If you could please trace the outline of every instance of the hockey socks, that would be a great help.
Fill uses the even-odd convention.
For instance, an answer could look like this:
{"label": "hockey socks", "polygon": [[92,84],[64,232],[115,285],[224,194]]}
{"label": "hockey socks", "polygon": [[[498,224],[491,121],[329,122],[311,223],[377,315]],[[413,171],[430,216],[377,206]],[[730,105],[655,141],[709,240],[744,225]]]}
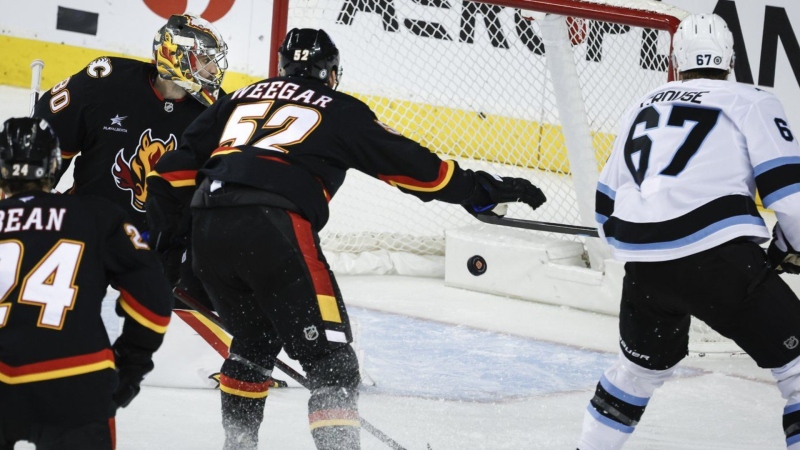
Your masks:
{"label": "hockey socks", "polygon": [[793,450],[800,450],[800,404],[795,404],[793,405],[789,405],[784,408],[783,421],[784,432],[786,437],[786,444],[788,449]]}
{"label": "hockey socks", "polygon": [[360,418],[358,412],[358,388],[360,381],[357,358],[351,346],[346,344],[325,356],[305,365],[311,384],[311,396],[308,403],[310,429],[318,450],[360,450]]}
{"label": "hockey socks", "polygon": [[223,374],[219,378],[220,383],[223,427],[226,435],[224,450],[255,450],[258,446],[258,432],[263,419],[265,402],[268,395],[269,381],[255,382],[245,382],[228,377]]}
{"label": "hockey socks", "polygon": [[620,354],[615,364],[605,371],[598,384],[584,416],[583,429],[578,446],[579,450],[613,450],[620,449],[634,431],[641,418],[654,391],[664,383],[674,372],[674,367],[664,370],[652,370],[638,365],[628,360],[624,355]]}
{"label": "hockey socks", "polygon": [[357,406],[358,394],[356,390],[342,387],[323,387],[313,390],[309,403],[309,424],[316,446],[318,450],[356,450],[360,448],[360,421]]}
{"label": "hockey socks", "polygon": [[777,382],[777,386],[781,393],[783,398],[788,400],[783,412],[783,426],[786,439],[786,445],[789,450],[800,450],[800,356],[782,367],[771,370]]}
{"label": "hockey socks", "polygon": [[[649,399],[629,395],[614,386],[603,376],[597,386],[594,396],[591,400],[584,418],[584,435],[592,435],[592,439],[585,439],[583,435],[579,447],[582,450],[617,449],[621,447],[635,429],[644,412]],[[605,445],[597,445],[600,441]]]}

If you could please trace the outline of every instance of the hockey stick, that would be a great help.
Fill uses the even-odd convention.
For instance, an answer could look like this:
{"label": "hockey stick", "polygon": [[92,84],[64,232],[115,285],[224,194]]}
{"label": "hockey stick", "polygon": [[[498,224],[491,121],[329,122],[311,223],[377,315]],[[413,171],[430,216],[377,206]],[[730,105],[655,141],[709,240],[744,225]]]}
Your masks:
{"label": "hockey stick", "polygon": [[597,228],[546,222],[509,218],[493,215],[483,214],[479,214],[475,216],[482,222],[490,224],[532,230],[560,233],[589,237],[599,237]]}
{"label": "hockey stick", "polygon": [[[173,296],[188,306],[193,309],[223,330],[227,331],[224,325],[216,314],[192,297],[184,290],[177,288],[173,288]],[[392,439],[363,418],[359,416],[361,427],[394,450],[408,450]],[[274,358],[275,366],[301,385],[307,389],[311,390],[308,379],[277,357]],[[247,366],[267,376],[271,376],[271,371],[260,365],[234,353],[229,353],[230,358]]]}
{"label": "hockey stick", "polygon": [[40,88],[42,71],[45,63],[42,60],[36,59],[30,65],[32,71],[31,78],[31,87],[29,117],[33,117],[35,105],[38,102],[40,94],[39,92]]}

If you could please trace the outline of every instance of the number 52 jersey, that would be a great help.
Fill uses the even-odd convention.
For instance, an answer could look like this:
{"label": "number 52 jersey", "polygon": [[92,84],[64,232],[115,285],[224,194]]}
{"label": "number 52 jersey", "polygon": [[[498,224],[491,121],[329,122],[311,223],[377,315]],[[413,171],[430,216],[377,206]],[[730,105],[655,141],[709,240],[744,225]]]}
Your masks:
{"label": "number 52 jersey", "polygon": [[682,82],[671,82],[646,95],[624,118],[611,154],[600,176],[596,196],[596,216],[601,236],[609,243],[616,259],[624,261],[660,261],[676,259],[703,251],[738,237],[749,237],[758,242],[765,242],[771,235],[756,205],[756,187],[765,207],[773,209],[791,245],[800,249],[800,149],[779,100],[771,94],[751,86],[730,81],[699,79]]}

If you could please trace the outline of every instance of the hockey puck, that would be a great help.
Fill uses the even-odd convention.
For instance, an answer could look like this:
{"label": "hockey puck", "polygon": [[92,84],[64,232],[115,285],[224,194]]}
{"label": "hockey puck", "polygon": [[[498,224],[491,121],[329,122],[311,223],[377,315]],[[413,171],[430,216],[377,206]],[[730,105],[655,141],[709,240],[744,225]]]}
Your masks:
{"label": "hockey puck", "polygon": [[485,259],[479,255],[476,255],[469,258],[467,262],[467,266],[468,270],[472,275],[476,276],[480,276],[486,272],[487,266]]}

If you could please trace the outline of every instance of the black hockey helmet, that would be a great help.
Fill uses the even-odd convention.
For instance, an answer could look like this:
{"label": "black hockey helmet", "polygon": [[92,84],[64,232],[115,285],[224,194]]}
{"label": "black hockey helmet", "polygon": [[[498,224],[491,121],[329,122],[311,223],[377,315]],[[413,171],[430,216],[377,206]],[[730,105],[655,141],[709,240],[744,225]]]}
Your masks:
{"label": "black hockey helmet", "polygon": [[332,86],[335,90],[341,76],[339,51],[327,33],[321,29],[303,29],[293,28],[287,35],[278,52],[279,76],[293,76],[310,78],[326,82],[331,72],[336,72],[336,85]]}
{"label": "black hockey helmet", "polygon": [[61,153],[57,136],[46,120],[39,118],[25,118],[12,118],[5,121],[4,126],[0,134],[0,179],[7,180],[45,180],[52,181],[61,165]]}

